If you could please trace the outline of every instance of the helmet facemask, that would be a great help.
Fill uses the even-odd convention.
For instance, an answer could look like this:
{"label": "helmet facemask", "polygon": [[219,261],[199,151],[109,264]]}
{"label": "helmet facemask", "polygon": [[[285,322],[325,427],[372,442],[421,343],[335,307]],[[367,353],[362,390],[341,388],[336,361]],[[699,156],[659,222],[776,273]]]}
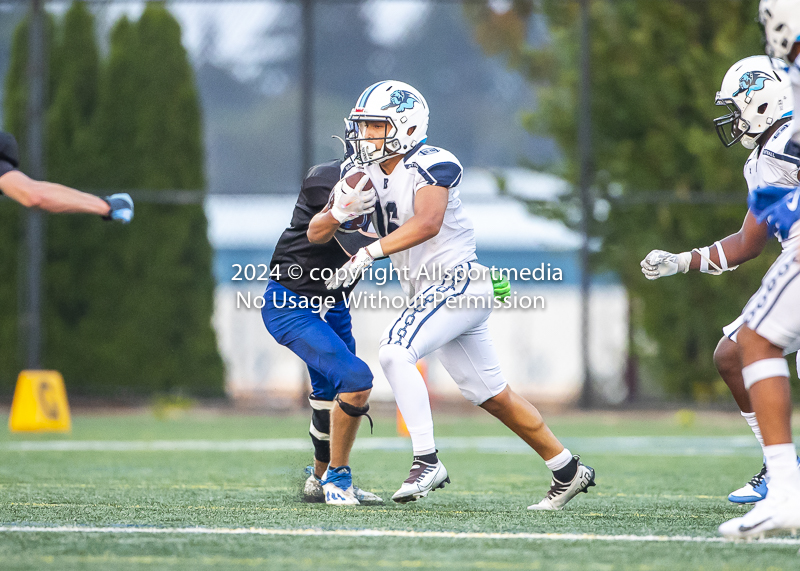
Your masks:
{"label": "helmet facemask", "polygon": [[[401,144],[397,137],[398,129],[391,117],[381,116],[370,116],[359,113],[357,117],[352,115],[349,120],[354,127],[346,133],[347,140],[355,150],[354,159],[359,165],[365,165],[382,162],[395,155],[401,150]],[[368,136],[366,131],[367,123],[380,123],[384,125],[383,136]],[[382,141],[381,149],[377,146],[376,141]]]}
{"label": "helmet facemask", "polygon": [[715,102],[716,106],[724,106],[728,109],[729,113],[713,120],[718,136],[725,147],[731,147],[741,140],[746,149],[755,147],[748,147],[749,140],[754,138],[751,136],[747,137],[748,141],[744,140],[750,128],[750,124],[746,120],[742,119],[742,113],[734,99],[722,98],[719,92]]}

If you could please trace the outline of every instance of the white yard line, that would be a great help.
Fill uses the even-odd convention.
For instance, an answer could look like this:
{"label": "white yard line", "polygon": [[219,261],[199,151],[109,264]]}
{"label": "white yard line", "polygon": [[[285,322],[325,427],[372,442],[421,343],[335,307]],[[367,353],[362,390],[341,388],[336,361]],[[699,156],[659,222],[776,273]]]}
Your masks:
{"label": "white yard line", "polygon": [[[308,451],[312,449],[309,438],[290,438],[284,439],[190,440],[117,441],[111,440],[53,440],[8,442],[0,443],[0,451],[21,452],[138,452],[166,451],[239,452]],[[575,437],[562,440],[569,448],[584,454],[597,453],[629,454],[661,456],[720,456],[751,455],[758,452],[757,441],[751,436],[705,437],[681,437],[675,436],[653,437]],[[531,449],[516,437],[443,437],[436,440],[440,450],[455,451],[474,451],[486,453],[519,454],[532,454]],[[386,451],[410,451],[410,441],[404,438],[390,437],[361,437],[356,442],[356,449]]]}
{"label": "white yard line", "polygon": [[[387,537],[468,540],[530,540],[632,542],[646,542],[663,543],[668,542],[687,543],[730,543],[731,540],[719,537],[636,535],[614,535],[559,533],[503,533],[379,530],[364,529],[360,530],[281,529],[277,528],[216,528],[194,527],[172,528],[150,527],[32,526],[0,526],[0,533],[60,533],[137,534],[204,535],[303,536],[360,537]],[[775,545],[800,546],[800,538],[769,538],[748,543],[752,545],[766,544]]]}

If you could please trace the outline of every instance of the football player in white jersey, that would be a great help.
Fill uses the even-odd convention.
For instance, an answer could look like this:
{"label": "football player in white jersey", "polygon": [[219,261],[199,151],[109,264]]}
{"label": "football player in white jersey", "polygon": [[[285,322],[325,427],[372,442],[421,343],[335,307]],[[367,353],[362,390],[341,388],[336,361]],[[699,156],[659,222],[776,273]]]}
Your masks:
{"label": "football player in white jersey", "polygon": [[[745,322],[739,332],[739,343],[742,348],[743,378],[759,422],[765,443],[764,452],[769,478],[769,494],[747,514],[722,523],[718,532],[727,537],[740,539],[786,531],[796,534],[800,527],[800,471],[797,464],[797,451],[792,438],[791,423],[792,407],[789,379],[790,371],[784,355],[788,348],[800,344],[800,263],[798,244],[796,240],[793,246],[784,251],[764,277],[760,288],[748,303],[743,312]],[[784,240],[800,234],[800,187],[788,192],[782,187],[764,187],[751,192],[748,198],[750,210],[759,222],[766,221]]]}
{"label": "football player in white jersey", "polygon": [[550,492],[530,510],[558,510],[579,493],[594,485],[594,469],[584,465],[558,442],[535,407],[511,390],[504,378],[486,325],[492,309],[493,289],[488,269],[477,263],[473,227],[462,206],[458,189],[463,169],[455,156],[446,150],[426,144],[429,114],[427,102],[415,88],[398,81],[381,81],[364,90],[348,118],[356,127],[348,136],[356,150],[354,167],[367,173],[379,194],[373,221],[381,239],[358,251],[328,283],[330,288],[345,286],[355,279],[377,259],[388,255],[410,300],[409,306],[388,326],[381,341],[379,359],[411,436],[414,456],[410,473],[392,499],[400,503],[417,500],[450,481],[444,464],[438,459],[428,392],[415,362],[434,351],[468,400],[497,417],[540,455],[553,474]]}
{"label": "football player in white jersey", "polygon": [[[759,19],[763,26],[766,38],[766,51],[771,57],[785,59],[789,64],[789,73],[793,86],[794,102],[800,102],[800,0],[761,0],[759,7]],[[800,121],[796,121],[788,147],[792,154],[800,156]]]}
{"label": "football player in white jersey", "polygon": [[[744,166],[744,176],[750,191],[767,186],[791,189],[798,185],[799,158],[785,151],[793,131],[791,85],[781,62],[765,56],[752,56],[735,63],[726,74],[716,98],[716,104],[727,107],[730,113],[714,121],[722,143],[729,147],[738,142],[753,151]],[[770,238],[767,224],[758,222],[749,210],[739,232],[705,247],[675,255],[661,250],[652,250],[641,264],[643,273],[651,280],[693,270],[718,275],[758,256]],[[723,329],[723,335],[714,353],[715,365],[731,391],[741,411],[763,449],[765,445],[742,375],[742,349],[737,343],[737,334],[745,320],[741,317]],[[767,493],[766,462],[760,471],[743,487],[729,494],[729,501],[736,503],[751,503],[763,500]],[[799,242],[796,234],[780,239],[785,250]],[[800,344],[786,346],[787,354],[798,351]]]}

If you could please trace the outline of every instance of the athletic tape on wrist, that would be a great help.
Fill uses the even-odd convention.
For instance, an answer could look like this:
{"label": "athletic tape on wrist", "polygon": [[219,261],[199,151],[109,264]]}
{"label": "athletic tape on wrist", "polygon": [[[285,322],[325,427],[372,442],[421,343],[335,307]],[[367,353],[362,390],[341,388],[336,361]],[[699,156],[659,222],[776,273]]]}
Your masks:
{"label": "athletic tape on wrist", "polygon": [[757,361],[743,368],[742,372],[745,388],[749,390],[754,384],[762,380],[778,377],[789,377],[790,373],[788,365],[784,358],[771,358]]}
{"label": "athletic tape on wrist", "polygon": [[366,247],[367,252],[373,259],[377,259],[385,257],[380,241],[381,240],[377,240]]}
{"label": "athletic tape on wrist", "polygon": [[[724,270],[721,268],[710,259],[710,247],[694,248],[691,252],[697,252],[701,258],[700,267],[700,272],[715,275],[722,274]],[[722,252],[721,245],[717,251]],[[713,269],[709,269],[710,265]],[[727,267],[727,262],[724,263]]]}
{"label": "athletic tape on wrist", "polygon": [[728,271],[728,265],[724,250],[719,240],[714,243],[715,247],[716,246],[721,267],[722,271]]}
{"label": "athletic tape on wrist", "polygon": [[720,241],[716,241],[715,245],[717,248],[721,266],[722,266],[722,271],[732,271],[737,269],[739,265],[735,266],[729,267],[726,255],[725,254],[724,249]]}
{"label": "athletic tape on wrist", "polygon": [[[692,252],[683,252],[677,255],[679,272],[680,271],[684,274],[689,273],[692,257]],[[681,265],[684,267],[681,270]]]}

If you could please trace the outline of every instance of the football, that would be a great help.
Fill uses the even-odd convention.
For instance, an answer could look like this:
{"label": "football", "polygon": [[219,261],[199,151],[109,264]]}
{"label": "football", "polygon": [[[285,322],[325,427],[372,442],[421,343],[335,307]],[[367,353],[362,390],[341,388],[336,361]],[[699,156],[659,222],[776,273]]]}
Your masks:
{"label": "football", "polygon": [[[359,182],[362,178],[368,176],[363,172],[357,172],[346,177],[346,182],[349,187],[354,189]],[[362,191],[366,191],[375,188],[371,180],[368,180]]]}
{"label": "football", "polygon": [[[341,224],[338,230],[339,232],[348,233],[356,232],[360,230],[367,230],[371,220],[371,214],[364,214],[352,220],[347,221]],[[348,176],[344,182],[353,190],[363,177],[368,176],[364,172],[357,172]],[[361,192],[369,190],[374,188],[372,181],[368,180]],[[333,193],[330,200],[333,201]]]}

